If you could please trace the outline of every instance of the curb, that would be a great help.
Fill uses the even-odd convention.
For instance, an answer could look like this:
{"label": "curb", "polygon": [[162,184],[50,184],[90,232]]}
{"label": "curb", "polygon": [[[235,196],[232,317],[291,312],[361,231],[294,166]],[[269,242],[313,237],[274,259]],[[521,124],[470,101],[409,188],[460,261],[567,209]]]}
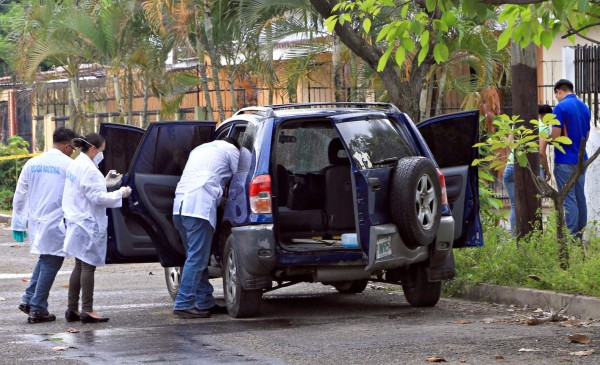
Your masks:
{"label": "curb", "polygon": [[526,305],[530,307],[550,308],[557,311],[564,308],[566,313],[584,319],[600,319],[600,298],[594,297],[566,294],[542,290],[510,287],[487,284],[463,283],[459,290],[458,296],[464,299],[504,304]]}
{"label": "curb", "polygon": [[11,224],[12,216],[3,214],[0,214],[0,223],[5,223],[9,225]]}

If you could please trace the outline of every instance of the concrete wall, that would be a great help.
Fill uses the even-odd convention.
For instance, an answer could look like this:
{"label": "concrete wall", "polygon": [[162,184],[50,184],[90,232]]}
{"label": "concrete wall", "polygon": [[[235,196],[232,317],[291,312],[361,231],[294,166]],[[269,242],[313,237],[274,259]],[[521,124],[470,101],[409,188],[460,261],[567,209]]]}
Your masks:
{"label": "concrete wall", "polygon": [[[542,79],[540,83],[539,96],[540,102],[552,105],[556,103],[553,92],[553,84],[561,78],[566,78],[573,81],[574,75],[574,69],[573,64],[574,58],[570,49],[574,44],[567,40],[557,37],[554,41],[550,49],[543,48],[542,53],[543,60],[537,66],[541,67]],[[586,175],[586,193],[588,209],[588,223],[595,220],[600,221],[600,159],[597,159],[589,168]],[[590,155],[600,148],[600,128],[594,128],[592,120],[592,129],[587,148],[588,155]],[[594,28],[586,35],[590,38],[600,40],[600,29]],[[590,44],[592,43],[577,36],[575,44]]]}

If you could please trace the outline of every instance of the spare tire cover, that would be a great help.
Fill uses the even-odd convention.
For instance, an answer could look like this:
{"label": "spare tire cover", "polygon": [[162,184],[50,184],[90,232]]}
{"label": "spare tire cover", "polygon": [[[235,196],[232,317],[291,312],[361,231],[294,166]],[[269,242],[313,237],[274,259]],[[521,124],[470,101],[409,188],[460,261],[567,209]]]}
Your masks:
{"label": "spare tire cover", "polygon": [[390,210],[392,221],[396,224],[402,239],[408,247],[426,246],[433,242],[437,234],[441,217],[441,188],[437,171],[432,161],[424,157],[407,157],[399,160],[392,173],[391,188]]}

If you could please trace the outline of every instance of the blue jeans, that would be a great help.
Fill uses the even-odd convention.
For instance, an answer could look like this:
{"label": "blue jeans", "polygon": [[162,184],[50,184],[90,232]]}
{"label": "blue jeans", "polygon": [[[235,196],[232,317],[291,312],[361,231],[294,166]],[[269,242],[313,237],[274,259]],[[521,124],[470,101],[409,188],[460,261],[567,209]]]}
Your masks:
{"label": "blue jeans", "polygon": [[[570,189],[565,198],[564,204],[566,223],[573,236],[577,238],[581,239],[582,235],[582,231],[585,227],[587,223],[587,205],[584,191],[585,181],[585,171],[577,180],[574,186]],[[559,190],[562,190],[568,180],[573,174],[577,165],[563,164],[556,164],[554,168],[554,173],[557,184]]]}
{"label": "blue jeans", "polygon": [[191,309],[195,307],[201,310],[205,310],[210,308],[215,305],[215,300],[212,294],[214,289],[209,281],[208,267],[211,251],[212,238],[214,233],[214,229],[208,221],[204,219],[179,215],[173,215],[173,221],[182,239],[186,252],[186,259],[177,296],[175,301],[174,310],[180,310]]}
{"label": "blue jeans", "polygon": [[504,185],[509,199],[510,207],[510,223],[511,231],[514,236],[515,232],[515,197],[514,174],[514,164],[507,164],[504,171],[503,180]]}
{"label": "blue jeans", "polygon": [[48,314],[48,297],[55,278],[63,263],[64,257],[49,255],[40,255],[31,278],[30,283],[22,297],[22,301],[29,304],[32,312],[39,312],[46,315]]}

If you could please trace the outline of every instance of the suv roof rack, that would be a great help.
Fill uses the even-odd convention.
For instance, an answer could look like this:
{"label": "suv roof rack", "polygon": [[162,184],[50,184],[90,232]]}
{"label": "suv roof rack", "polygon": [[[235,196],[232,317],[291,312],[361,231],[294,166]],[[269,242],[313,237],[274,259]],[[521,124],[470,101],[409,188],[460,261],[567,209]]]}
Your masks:
{"label": "suv roof rack", "polygon": [[342,107],[367,108],[378,108],[387,110],[389,112],[396,113],[400,113],[400,110],[394,105],[390,103],[376,102],[318,102],[316,103],[293,103],[285,104],[267,105],[266,108],[271,108],[272,110],[283,109],[310,108],[335,107]]}
{"label": "suv roof rack", "polygon": [[275,116],[273,108],[269,106],[249,106],[251,107],[246,107],[241,109],[237,111],[234,115],[249,114],[264,114],[267,118]]}

